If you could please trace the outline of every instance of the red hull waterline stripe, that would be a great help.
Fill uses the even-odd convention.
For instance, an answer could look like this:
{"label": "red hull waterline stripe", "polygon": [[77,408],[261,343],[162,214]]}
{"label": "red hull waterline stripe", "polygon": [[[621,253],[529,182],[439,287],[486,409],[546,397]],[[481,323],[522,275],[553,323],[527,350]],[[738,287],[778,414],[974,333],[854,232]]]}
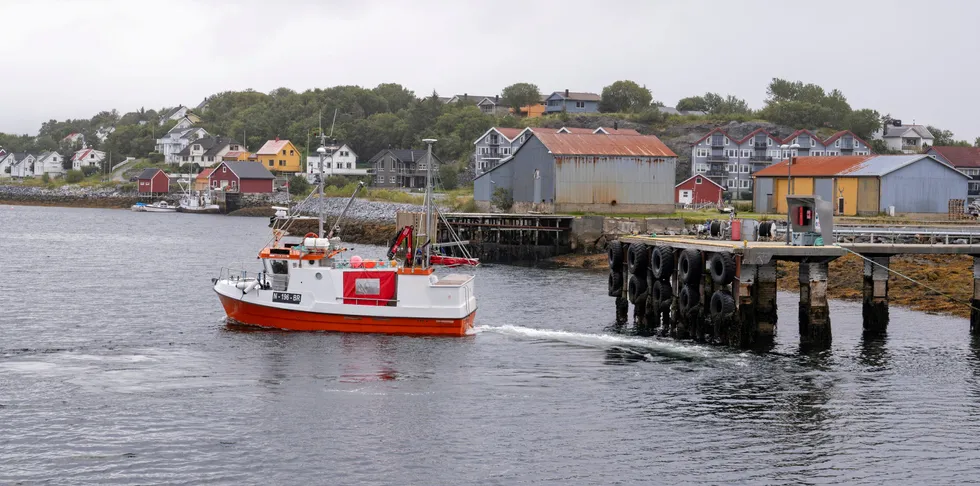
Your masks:
{"label": "red hull waterline stripe", "polygon": [[396,317],[390,318],[316,313],[301,311],[287,310],[250,303],[218,294],[227,315],[230,319],[242,324],[268,328],[299,331],[320,331],[362,333],[373,333],[417,335],[464,336],[473,326],[475,311],[464,318],[457,319],[405,318]]}

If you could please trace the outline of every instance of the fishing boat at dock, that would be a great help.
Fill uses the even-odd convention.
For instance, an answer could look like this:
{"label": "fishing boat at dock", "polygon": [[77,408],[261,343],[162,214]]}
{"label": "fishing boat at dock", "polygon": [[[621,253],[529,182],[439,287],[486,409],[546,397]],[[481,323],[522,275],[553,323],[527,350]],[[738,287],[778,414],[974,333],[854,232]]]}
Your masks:
{"label": "fishing boat at dock", "polygon": [[170,205],[167,201],[158,201],[150,204],[139,202],[132,206],[130,210],[137,212],[176,212],[178,207]]}
{"label": "fishing boat at dock", "polygon": [[[473,275],[454,273],[439,277],[433,262],[448,266],[477,266],[479,260],[466,258],[449,261],[431,254],[432,242],[428,234],[418,240],[424,244],[414,248],[415,226],[405,227],[386,253],[375,258],[366,258],[352,253],[338,237],[343,219],[362,187],[362,182],[356,189],[329,232],[324,234],[324,219],[321,204],[317,233],[309,233],[300,238],[286,236],[292,218],[282,218],[282,225],[273,228],[272,242],[259,252],[262,269],[255,272],[226,268],[211,281],[230,323],[297,331],[324,331],[447,336],[464,336],[472,329],[477,307]],[[423,228],[434,228],[430,162],[428,166],[425,204],[426,223]],[[408,244],[403,258],[398,258],[399,245]],[[322,177],[318,187],[319,201],[323,201]],[[433,140],[427,140],[429,158]]]}

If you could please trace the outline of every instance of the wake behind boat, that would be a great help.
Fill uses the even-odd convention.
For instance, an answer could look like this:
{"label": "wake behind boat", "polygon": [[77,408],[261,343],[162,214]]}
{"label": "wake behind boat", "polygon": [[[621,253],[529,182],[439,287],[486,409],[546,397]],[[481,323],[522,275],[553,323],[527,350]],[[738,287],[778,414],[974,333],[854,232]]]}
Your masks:
{"label": "wake behind boat", "polygon": [[[262,327],[302,331],[323,331],[462,336],[472,329],[477,307],[473,276],[462,274],[436,275],[432,263],[438,259],[431,255],[429,235],[425,235],[424,252],[413,247],[413,227],[407,227],[403,237],[382,258],[366,259],[358,255],[347,257],[350,252],[335,235],[344,216],[362,187],[362,182],[348,201],[329,234],[324,235],[322,208],[318,221],[319,231],[297,239],[284,237],[291,218],[284,218],[283,227],[273,228],[273,242],[259,252],[262,271],[249,273],[243,269],[234,270],[226,268],[212,282],[230,322]],[[427,228],[433,228],[431,193],[431,162],[428,166],[425,204]],[[408,245],[406,256],[400,261],[395,259],[395,251],[403,240]],[[452,261],[451,265],[478,265],[478,260],[468,258],[463,261]],[[426,140],[430,159],[432,140]],[[322,177],[318,187],[322,202]]]}

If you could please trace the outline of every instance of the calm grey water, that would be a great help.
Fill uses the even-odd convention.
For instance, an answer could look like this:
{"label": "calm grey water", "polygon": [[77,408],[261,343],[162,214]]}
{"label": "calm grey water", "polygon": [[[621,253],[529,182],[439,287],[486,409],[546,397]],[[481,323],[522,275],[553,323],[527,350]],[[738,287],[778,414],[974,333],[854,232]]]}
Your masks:
{"label": "calm grey water", "polygon": [[[945,484],[975,481],[980,475],[980,344],[970,339],[966,320],[893,309],[889,337],[868,343],[860,338],[860,305],[832,301],[835,347],[815,357],[798,353],[795,295],[780,295],[779,346],[766,356],[661,339],[626,336],[613,332],[614,302],[604,295],[606,278],[593,273],[493,266],[479,269],[477,334],[459,339],[240,331],[227,329],[208,279],[230,261],[251,264],[268,234],[265,219],[102,210],[0,206],[0,443],[0,483],[201,484],[469,484],[750,483]],[[362,248],[365,256],[382,250]]]}

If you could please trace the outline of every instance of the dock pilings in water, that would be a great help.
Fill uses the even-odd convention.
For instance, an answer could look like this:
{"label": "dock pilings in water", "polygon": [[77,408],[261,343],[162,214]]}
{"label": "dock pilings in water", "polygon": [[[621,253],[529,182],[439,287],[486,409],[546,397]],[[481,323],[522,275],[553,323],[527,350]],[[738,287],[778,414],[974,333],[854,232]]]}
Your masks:
{"label": "dock pilings in water", "polygon": [[[832,328],[827,294],[830,262],[852,251],[865,260],[862,310],[864,333],[872,335],[886,333],[889,319],[888,300],[889,263],[892,256],[903,254],[968,254],[974,257],[974,286],[970,324],[971,334],[980,335],[980,245],[850,244],[827,246],[790,246],[780,242],[743,242],[671,237],[626,236],[610,245],[610,295],[616,296],[617,324],[628,323],[628,304],[634,304],[633,321],[639,334],[666,336],[727,345],[747,349],[766,349],[773,344],[777,326],[777,261],[798,262],[800,347],[815,350],[828,349],[832,343]],[[621,287],[614,288],[614,282],[622,282]]]}

